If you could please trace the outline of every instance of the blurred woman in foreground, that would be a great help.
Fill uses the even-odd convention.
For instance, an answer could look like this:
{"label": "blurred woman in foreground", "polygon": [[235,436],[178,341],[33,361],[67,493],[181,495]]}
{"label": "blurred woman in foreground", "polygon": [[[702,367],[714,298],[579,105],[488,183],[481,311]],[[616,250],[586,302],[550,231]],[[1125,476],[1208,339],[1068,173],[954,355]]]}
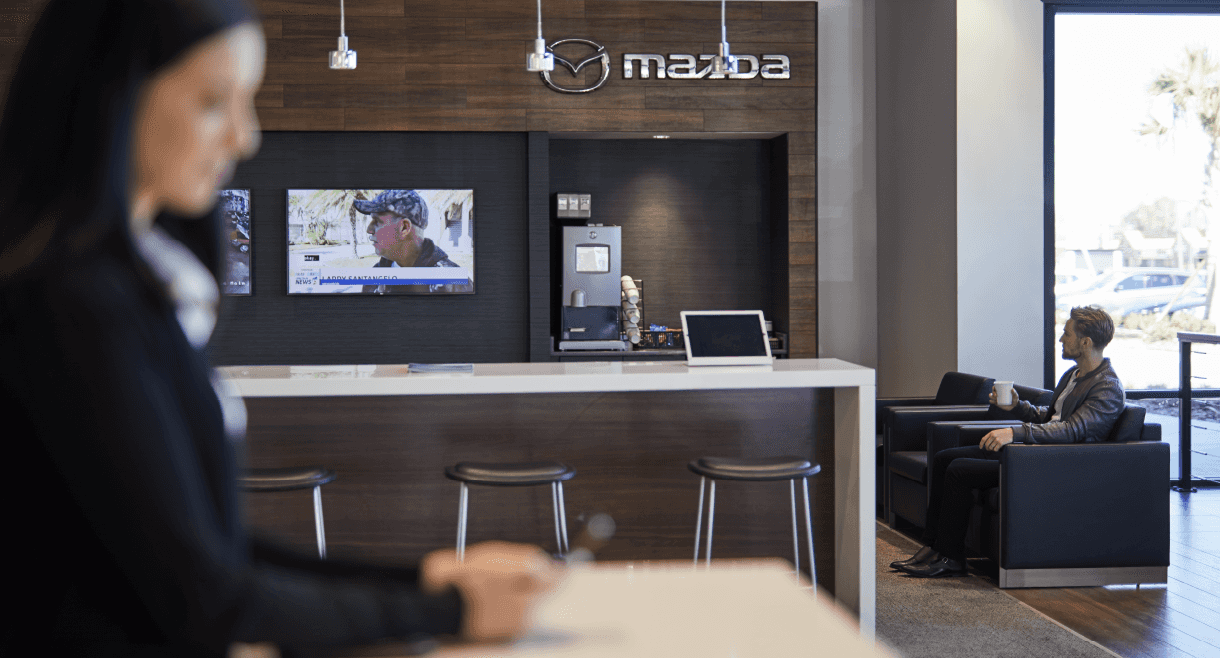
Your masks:
{"label": "blurred woman in foreground", "polygon": [[10,87],[0,131],[0,412],[11,453],[3,490],[12,514],[6,526],[10,595],[20,607],[6,618],[0,654],[23,655],[29,646],[46,655],[224,655],[233,641],[271,641],[285,648],[347,644],[418,634],[459,634],[470,640],[509,638],[521,631],[528,605],[553,576],[548,558],[535,548],[500,543],[473,547],[459,568],[450,551],[430,554],[418,569],[394,570],[319,562],[262,545],[246,536],[235,478],[244,430],[244,407],[220,393],[205,353],[216,318],[221,238],[214,206],[236,163],[256,153],[260,137],[252,100],[263,75],[265,42],[254,14],[238,0],[51,0],[34,29]]}

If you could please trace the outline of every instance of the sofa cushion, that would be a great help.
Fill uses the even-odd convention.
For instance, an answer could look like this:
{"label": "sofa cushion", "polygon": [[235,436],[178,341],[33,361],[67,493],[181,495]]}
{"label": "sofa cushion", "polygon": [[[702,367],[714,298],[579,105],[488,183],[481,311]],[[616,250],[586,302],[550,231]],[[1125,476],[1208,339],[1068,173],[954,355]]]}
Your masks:
{"label": "sofa cushion", "polygon": [[1122,443],[1140,441],[1146,415],[1146,408],[1128,404],[1121,413],[1107,440]]}
{"label": "sofa cushion", "polygon": [[926,451],[910,451],[908,452],[892,452],[889,459],[889,468],[893,472],[916,482],[927,483],[928,460]]}
{"label": "sofa cushion", "polygon": [[989,395],[995,379],[957,372],[948,372],[943,376],[934,401],[934,405],[968,405],[973,404],[984,405],[988,404]]}

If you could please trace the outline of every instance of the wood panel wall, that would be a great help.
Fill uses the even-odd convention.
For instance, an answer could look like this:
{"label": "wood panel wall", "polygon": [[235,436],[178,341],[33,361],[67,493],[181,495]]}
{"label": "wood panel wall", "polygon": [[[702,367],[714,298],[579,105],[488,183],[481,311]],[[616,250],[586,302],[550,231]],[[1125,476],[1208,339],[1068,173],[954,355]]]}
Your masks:
{"label": "wood panel wall", "polygon": [[[525,0],[359,0],[346,8],[346,29],[360,66],[354,71],[332,71],[327,68],[327,53],[336,47],[340,3],[334,0],[257,0],[269,46],[265,83],[257,98],[260,121],[268,131],[523,131],[566,132],[755,132],[788,134],[788,295],[792,357],[816,357],[817,336],[816,173],[816,30],[816,2],[733,2],[728,5],[728,38],[736,54],[786,53],[792,60],[791,80],[623,80],[622,53],[715,53],[719,35],[719,3],[612,0],[542,0],[544,34],[549,41],[572,37],[589,38],[607,47],[614,69],[606,86],[590,94],[561,94],[544,87],[537,75],[524,71],[524,59],[535,32],[535,3]],[[0,76],[6,83],[19,55],[21,43],[44,0],[3,0],[0,4]]]}

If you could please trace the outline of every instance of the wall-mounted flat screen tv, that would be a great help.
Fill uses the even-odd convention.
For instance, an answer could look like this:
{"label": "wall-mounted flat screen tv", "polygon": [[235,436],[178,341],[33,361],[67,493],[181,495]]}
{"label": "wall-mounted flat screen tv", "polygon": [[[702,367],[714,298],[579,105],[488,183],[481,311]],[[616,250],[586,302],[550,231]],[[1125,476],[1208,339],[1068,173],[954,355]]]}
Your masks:
{"label": "wall-mounted flat screen tv", "polygon": [[474,294],[473,190],[379,189],[295,189],[287,191],[288,253],[288,294]]}
{"label": "wall-mounted flat screen tv", "polygon": [[251,222],[250,189],[225,189],[220,192],[218,204],[224,234],[226,265],[222,289],[225,295],[252,295],[251,264]]}

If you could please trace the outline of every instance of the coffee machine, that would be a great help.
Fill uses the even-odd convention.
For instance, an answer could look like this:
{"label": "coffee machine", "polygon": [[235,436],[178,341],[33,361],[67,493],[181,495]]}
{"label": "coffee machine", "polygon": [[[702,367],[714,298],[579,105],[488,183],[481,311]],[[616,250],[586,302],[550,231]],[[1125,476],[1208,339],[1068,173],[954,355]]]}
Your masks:
{"label": "coffee machine", "polygon": [[590,223],[584,226],[563,226],[563,278],[561,332],[559,350],[628,350],[630,345],[621,339],[620,325],[621,291],[621,227]]}

